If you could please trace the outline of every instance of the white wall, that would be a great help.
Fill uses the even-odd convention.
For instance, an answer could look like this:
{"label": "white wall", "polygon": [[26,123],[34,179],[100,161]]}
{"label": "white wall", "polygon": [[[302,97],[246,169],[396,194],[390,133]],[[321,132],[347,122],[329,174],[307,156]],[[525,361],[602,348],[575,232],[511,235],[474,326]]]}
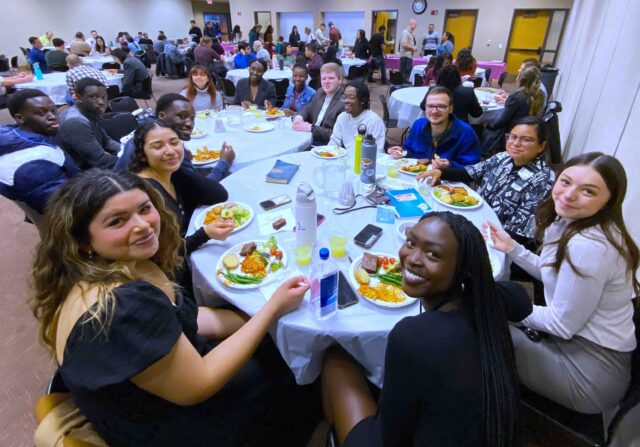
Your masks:
{"label": "white wall", "polygon": [[[472,51],[478,60],[503,60],[507,43],[514,10],[528,8],[540,9],[549,8],[570,8],[574,0],[492,0],[488,2],[480,0],[429,0],[427,12],[416,16],[411,9],[413,0],[301,0],[294,1],[285,0],[229,0],[232,18],[232,22],[240,24],[243,30],[247,32],[253,25],[253,10],[271,10],[272,14],[282,11],[315,11],[315,28],[320,23],[322,11],[365,11],[364,28],[368,36],[371,34],[371,10],[398,9],[398,34],[402,31],[411,18],[415,18],[418,23],[415,37],[422,36],[426,31],[429,23],[434,23],[436,30],[441,32],[444,22],[446,9],[479,9],[474,45]],[[431,10],[438,10],[438,15],[430,15]],[[242,12],[239,17],[236,12]],[[336,27],[341,28],[339,22]]]}
{"label": "white wall", "polygon": [[77,31],[82,31],[88,36],[91,29],[95,29],[108,41],[114,39],[118,31],[127,31],[133,35],[139,31],[148,32],[154,40],[158,30],[163,30],[169,37],[183,37],[187,34],[193,13],[190,0],[103,0],[97,1],[75,0],[21,0],[10,5],[4,3],[0,15],[0,51],[9,57],[19,54],[18,46],[29,48],[28,38],[32,35],[41,36],[47,30],[53,31],[55,35],[69,42]]}
{"label": "white wall", "polygon": [[567,32],[557,65],[560,69],[553,95],[562,103],[563,109],[559,116],[561,137],[565,160],[584,152],[599,151],[612,155],[621,160],[626,170],[629,184],[627,197],[624,206],[626,222],[633,237],[640,243],[640,222],[637,218],[640,200],[640,177],[636,174],[640,163],[640,60],[637,54],[637,44],[640,40],[640,29],[637,25],[637,19],[640,15],[640,3],[636,0],[612,0],[597,2],[586,0],[576,0],[567,27]]}

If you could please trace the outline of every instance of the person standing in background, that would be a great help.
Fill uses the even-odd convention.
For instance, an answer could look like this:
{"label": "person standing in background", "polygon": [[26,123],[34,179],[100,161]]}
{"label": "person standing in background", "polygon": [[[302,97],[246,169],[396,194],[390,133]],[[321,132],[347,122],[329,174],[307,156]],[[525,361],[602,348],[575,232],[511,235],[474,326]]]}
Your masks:
{"label": "person standing in background", "polygon": [[301,39],[297,26],[293,26],[291,32],[289,36],[289,44],[294,47],[298,47],[299,43]]}
{"label": "person standing in background", "polygon": [[239,25],[235,25],[232,31],[232,39],[234,43],[235,43],[239,42],[242,38],[242,33],[241,29]]}
{"label": "person standing in background", "polygon": [[425,33],[423,40],[423,55],[437,55],[437,45],[439,44],[440,38],[439,33],[434,30],[434,24],[429,24],[427,33]]}
{"label": "person standing in background", "polygon": [[333,22],[329,22],[329,37],[330,45],[338,47],[339,46],[339,42],[342,38],[342,36],[340,30],[335,26]]}
{"label": "person standing in background", "polygon": [[192,18],[190,21],[190,28],[188,33],[196,44],[199,44],[202,36],[202,32],[200,28],[196,25],[196,21]]}
{"label": "person standing in background", "polygon": [[[378,33],[373,34],[369,43],[372,60],[372,69],[380,68],[380,74],[381,84],[387,84],[386,76],[385,59],[384,61],[385,49],[385,40],[384,35],[387,28],[382,24],[378,29]],[[369,82],[373,82],[373,70],[369,71]]]}
{"label": "person standing in background", "polygon": [[399,49],[400,63],[400,71],[402,75],[404,83],[408,83],[413,64],[413,54],[417,51],[416,40],[413,32],[417,25],[416,20],[411,19],[406,29],[402,33]]}
{"label": "person standing in background", "polygon": [[319,27],[315,30],[313,37],[318,43],[319,46],[322,47],[328,46],[330,41],[324,36],[324,32],[326,28],[326,26],[324,23],[320,23]]}
{"label": "person standing in background", "polygon": [[454,50],[454,46],[455,40],[453,35],[449,32],[445,31],[442,36],[441,43],[437,47],[437,54],[439,55],[447,53],[453,54]]}

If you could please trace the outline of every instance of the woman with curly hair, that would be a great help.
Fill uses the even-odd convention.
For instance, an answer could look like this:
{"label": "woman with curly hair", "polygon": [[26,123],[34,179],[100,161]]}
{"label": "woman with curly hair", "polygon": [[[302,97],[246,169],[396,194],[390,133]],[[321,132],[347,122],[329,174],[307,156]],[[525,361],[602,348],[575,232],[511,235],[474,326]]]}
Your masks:
{"label": "woman with curly hair", "polygon": [[[45,217],[47,233],[38,246],[33,270],[34,282],[33,310],[40,323],[40,334],[55,356],[61,377],[70,391],[73,401],[109,445],[261,445],[264,426],[271,423],[273,408],[289,387],[284,364],[263,356],[263,350],[258,350],[269,327],[281,316],[297,307],[309,286],[305,277],[295,277],[284,282],[256,315],[248,320],[231,311],[211,310],[205,315],[173,283],[173,272],[180,263],[178,252],[181,241],[175,216],[165,208],[161,195],[147,182],[132,174],[93,169],[79,174],[61,187],[50,203]],[[223,340],[213,347],[201,336]]]}

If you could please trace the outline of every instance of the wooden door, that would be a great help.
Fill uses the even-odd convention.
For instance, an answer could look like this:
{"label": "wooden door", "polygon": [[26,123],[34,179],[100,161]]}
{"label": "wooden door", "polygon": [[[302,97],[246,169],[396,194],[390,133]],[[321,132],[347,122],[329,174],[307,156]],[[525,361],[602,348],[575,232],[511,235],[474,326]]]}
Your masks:
{"label": "wooden door", "polygon": [[463,48],[472,48],[473,44],[477,19],[478,10],[448,10],[446,12],[444,31],[451,33],[454,37],[454,58],[459,51]]}
{"label": "wooden door", "polygon": [[506,57],[507,71],[513,75],[517,75],[518,70],[525,59],[534,58],[539,59],[543,48],[552,12],[551,10],[515,10]]}

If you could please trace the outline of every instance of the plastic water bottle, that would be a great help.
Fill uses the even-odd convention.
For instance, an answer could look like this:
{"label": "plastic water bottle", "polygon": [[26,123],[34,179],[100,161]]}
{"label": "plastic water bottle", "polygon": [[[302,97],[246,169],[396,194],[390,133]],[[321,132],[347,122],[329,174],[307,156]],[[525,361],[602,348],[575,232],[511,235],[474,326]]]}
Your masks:
{"label": "plastic water bottle", "polygon": [[336,314],[337,310],[339,269],[336,263],[329,259],[330,251],[326,248],[321,248],[319,252],[320,260],[312,269],[311,290],[311,307],[314,314],[320,321],[326,319]]}
{"label": "plastic water bottle", "polygon": [[366,126],[362,124],[358,126],[358,134],[355,138],[354,155],[354,174],[360,174],[361,170],[361,155],[362,143],[364,136],[366,132]]}
{"label": "plastic water bottle", "polygon": [[316,226],[317,204],[314,190],[307,182],[300,182],[297,188],[295,208],[296,230],[296,242],[298,246],[308,245],[313,247],[316,242]]}
{"label": "plastic water bottle", "polygon": [[33,64],[33,68],[35,76],[37,80],[43,80],[43,74],[41,70],[40,66],[38,62],[36,62]]}
{"label": "plastic water bottle", "polygon": [[361,158],[361,169],[360,178],[362,183],[367,184],[374,184],[376,177],[376,169],[377,147],[375,140],[371,134],[367,134],[362,141]]}
{"label": "plastic water bottle", "polygon": [[274,54],[272,58],[272,68],[275,70],[277,70],[279,66],[278,63],[277,58],[278,57]]}

